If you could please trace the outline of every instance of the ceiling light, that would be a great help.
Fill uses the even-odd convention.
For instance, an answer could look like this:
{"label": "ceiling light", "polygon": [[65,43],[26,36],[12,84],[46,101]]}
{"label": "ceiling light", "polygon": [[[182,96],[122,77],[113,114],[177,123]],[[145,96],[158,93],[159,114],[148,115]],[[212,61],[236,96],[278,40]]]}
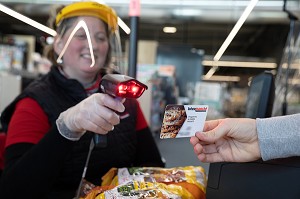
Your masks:
{"label": "ceiling light", "polygon": [[[179,6],[177,5],[184,6],[202,6],[200,7],[213,6],[218,7],[225,8],[234,6],[233,5],[241,7],[245,7],[248,3],[244,0],[227,1],[223,0],[195,0],[165,0],[161,1],[147,0],[142,0],[140,5],[149,6]],[[261,7],[269,6],[282,8],[283,4],[283,1],[273,0],[263,0],[259,1],[258,6]],[[124,2],[124,0],[111,0],[110,3],[119,4]]]}
{"label": "ceiling light", "polygon": [[177,31],[176,27],[164,27],[163,30],[164,33],[175,33]]}
{"label": "ceiling light", "polygon": [[118,24],[123,30],[126,34],[130,34],[131,30],[130,29],[121,19],[121,18],[118,17]]}
{"label": "ceiling light", "polygon": [[[257,4],[258,0],[251,0],[250,2],[235,25],[222,45],[218,51],[213,59],[217,63],[227,48],[230,44],[233,39],[243,24],[248,17],[255,6]],[[213,74],[214,74],[218,67],[216,65],[212,67],[205,76],[206,80],[207,79],[211,78]]]}
{"label": "ceiling light", "polygon": [[[11,9],[7,7],[0,3],[0,11],[1,11],[17,19],[34,27],[52,36],[54,36],[57,34],[56,31],[33,20]],[[118,16],[118,25],[123,29],[126,34],[130,34],[130,29]]]}
{"label": "ceiling light", "polygon": [[33,20],[17,12],[5,6],[0,3],[0,11],[1,11],[19,20],[32,26],[36,28],[53,36],[57,35],[56,34],[56,31]]}
{"label": "ceiling light", "polygon": [[216,75],[212,76],[210,79],[206,79],[205,76],[202,76],[202,79],[206,81],[215,81],[230,82],[238,82],[240,81],[240,77],[238,76],[221,76]]}
{"label": "ceiling light", "polygon": [[50,45],[51,43],[52,45],[54,41],[54,37],[50,37],[52,36],[46,38],[46,43]]}
{"label": "ceiling light", "polygon": [[198,9],[175,9],[173,12],[174,15],[177,16],[200,16],[202,13],[202,11]]}
{"label": "ceiling light", "polygon": [[[298,63],[294,63],[290,64],[289,68],[292,69],[296,69],[300,70],[300,64]],[[288,63],[283,63],[282,66],[282,68],[287,69],[288,67]]]}
{"label": "ceiling light", "polygon": [[207,73],[204,77],[205,80],[207,80],[211,78],[216,71],[217,71],[218,67],[217,65],[213,65],[212,67]]}
{"label": "ceiling light", "polygon": [[[218,61],[218,67],[235,67],[252,68],[266,68],[273,69],[277,67],[277,64],[273,62],[251,62],[233,61]],[[214,61],[204,60],[202,61],[202,65],[207,66],[212,66],[214,65]]]}
{"label": "ceiling light", "polygon": [[230,44],[233,39],[243,24],[248,17],[258,1],[259,0],[251,0],[249,4],[246,8],[237,22],[222,45],[217,53],[214,58],[214,61],[219,61],[219,60],[227,48]]}

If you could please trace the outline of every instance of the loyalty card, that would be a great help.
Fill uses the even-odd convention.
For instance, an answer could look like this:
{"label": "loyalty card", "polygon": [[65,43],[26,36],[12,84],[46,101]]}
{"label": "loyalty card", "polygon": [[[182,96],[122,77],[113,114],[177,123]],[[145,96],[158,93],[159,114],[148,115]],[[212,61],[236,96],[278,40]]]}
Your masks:
{"label": "loyalty card", "polygon": [[194,136],[197,131],[202,131],[204,126],[204,122],[205,122],[208,109],[208,105],[167,105],[165,110],[160,136],[161,139],[169,138],[173,138],[188,137]]}

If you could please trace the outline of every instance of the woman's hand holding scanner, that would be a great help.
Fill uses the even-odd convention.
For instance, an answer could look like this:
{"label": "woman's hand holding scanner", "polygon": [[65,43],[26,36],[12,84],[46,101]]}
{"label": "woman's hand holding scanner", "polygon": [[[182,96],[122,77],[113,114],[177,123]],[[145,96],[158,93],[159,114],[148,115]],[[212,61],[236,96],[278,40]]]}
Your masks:
{"label": "woman's hand holding scanner", "polygon": [[[86,131],[90,131],[99,134],[106,134],[114,128],[114,125],[117,125],[120,121],[119,115],[115,112],[124,112],[125,108],[121,101],[109,95],[101,93],[95,93],[87,98],[76,105],[72,107],[61,113],[57,121],[58,131],[65,137],[72,140],[78,140]],[[63,125],[70,131],[67,132]]]}
{"label": "woman's hand holding scanner", "polygon": [[[120,101],[124,102],[126,98],[139,98],[148,87],[135,79],[131,77],[125,75],[117,74],[108,74],[104,76],[103,76],[101,81],[99,87],[100,92],[108,94],[116,99],[120,100]],[[107,145],[107,139],[106,135],[95,134],[94,137],[94,142],[96,146],[101,147],[106,147]]]}
{"label": "woman's hand holding scanner", "polygon": [[61,113],[56,122],[59,131],[61,135],[70,140],[79,140],[82,135],[87,131],[90,131],[95,133],[94,139],[95,145],[105,147],[107,143],[105,134],[112,130],[120,121],[119,115],[117,113],[123,112],[125,108],[123,104],[125,98],[139,98],[147,88],[147,86],[136,80],[128,76],[117,74],[108,74],[103,77],[99,86],[101,93],[96,93],[87,98],[74,106]]}
{"label": "woman's hand holding scanner", "polygon": [[191,137],[190,142],[194,146],[194,151],[200,161],[205,162],[245,162],[257,160],[261,157],[259,148],[258,143],[258,137],[256,129],[256,119],[250,119],[246,118],[236,119],[229,118],[225,119],[206,121],[203,132],[197,132],[195,136]]}

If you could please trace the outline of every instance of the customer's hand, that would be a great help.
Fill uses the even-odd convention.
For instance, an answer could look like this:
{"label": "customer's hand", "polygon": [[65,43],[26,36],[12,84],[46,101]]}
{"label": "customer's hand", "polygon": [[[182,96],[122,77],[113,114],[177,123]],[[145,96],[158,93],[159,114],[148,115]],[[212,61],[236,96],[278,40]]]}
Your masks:
{"label": "customer's hand", "polygon": [[105,134],[113,129],[115,124],[116,126],[120,121],[119,115],[115,112],[124,112],[125,108],[120,99],[116,99],[106,94],[101,93],[97,93],[90,96],[76,105],[66,110],[65,112],[61,113],[64,122],[70,131],[81,133],[87,131],[89,131],[100,134]]}
{"label": "customer's hand", "polygon": [[206,121],[203,132],[197,132],[195,136],[191,137],[190,142],[194,146],[194,151],[200,161],[205,162],[247,162],[256,160],[261,157],[258,142],[258,137],[256,129],[256,120],[252,119],[244,118],[229,118],[225,119]]}

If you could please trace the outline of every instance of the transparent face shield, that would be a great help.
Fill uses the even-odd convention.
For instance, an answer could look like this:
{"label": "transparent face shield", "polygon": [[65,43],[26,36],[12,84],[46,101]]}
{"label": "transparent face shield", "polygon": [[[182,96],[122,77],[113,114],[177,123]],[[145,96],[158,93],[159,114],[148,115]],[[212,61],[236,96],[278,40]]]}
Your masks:
{"label": "transparent face shield", "polygon": [[[108,56],[106,60],[105,68],[114,70],[114,71],[125,75],[125,69],[122,60],[123,59],[122,54],[121,44],[118,26],[118,17],[114,10],[108,6],[104,4],[100,4],[94,1],[83,1],[71,4],[65,7],[57,13],[55,22],[58,26],[66,19],[76,17],[85,16],[89,16],[96,17],[107,25],[108,37],[110,46]],[[95,55],[93,54],[91,38],[88,28],[84,20],[75,23],[77,23],[75,27],[72,31],[67,41],[63,50],[58,57],[57,61],[58,63],[62,61],[62,57],[74,35],[79,29],[83,28],[86,34],[89,47],[90,54],[92,61],[91,67],[93,67],[95,63]]]}
{"label": "transparent face shield", "polygon": [[[108,71],[113,71],[121,74],[125,74],[125,68],[123,62],[122,50],[121,45],[121,41],[118,27],[117,29],[113,31],[109,30],[109,26],[108,28],[109,34],[109,40],[110,52],[108,52],[108,56],[109,61],[106,66],[102,66],[102,67],[106,67]],[[64,54],[68,48],[70,43],[78,30],[83,29],[87,38],[85,39],[88,43],[89,50],[91,58],[91,63],[90,67],[94,67],[95,65],[95,56],[93,50],[93,46],[90,32],[88,28],[87,23],[83,20],[81,20],[77,22],[76,26],[72,29],[70,34],[67,39],[67,41],[64,46],[56,61],[58,62],[56,63],[62,63],[62,59]]]}
{"label": "transparent face shield", "polygon": [[[112,95],[110,96],[125,98],[139,98],[147,88],[147,86],[133,78],[125,75],[124,70],[123,64],[121,63],[122,59],[122,52],[120,39],[117,29],[109,37],[109,43],[110,49],[109,47],[110,52],[108,52],[108,56],[110,56],[110,60],[104,68],[107,68],[106,73],[110,75],[103,75],[99,88],[104,93]],[[93,50],[93,46],[91,37],[90,32],[84,20],[80,20],[72,30],[70,30],[71,32],[67,39],[66,43],[57,59],[58,63],[62,62],[62,58],[76,32],[82,28],[85,32],[87,39],[90,55],[91,63],[90,67],[94,67],[96,62],[95,61],[95,56]],[[109,74],[112,73],[116,73],[116,72],[121,74]],[[106,60],[108,59],[106,56]]]}
{"label": "transparent face shield", "polygon": [[126,74],[126,70],[124,62],[123,52],[122,51],[121,40],[119,32],[119,29],[117,29],[112,35],[111,33],[110,39],[111,55],[111,62],[110,64],[113,69],[121,74]]}

